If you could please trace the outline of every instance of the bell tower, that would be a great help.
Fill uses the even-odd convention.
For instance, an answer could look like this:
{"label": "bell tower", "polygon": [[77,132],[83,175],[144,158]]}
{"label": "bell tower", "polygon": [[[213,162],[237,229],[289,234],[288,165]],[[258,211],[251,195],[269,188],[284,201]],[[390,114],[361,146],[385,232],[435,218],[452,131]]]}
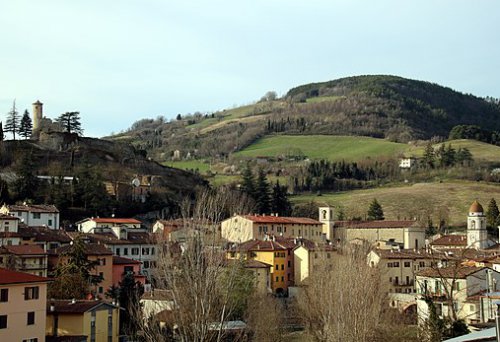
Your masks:
{"label": "bell tower", "polygon": [[33,131],[39,130],[43,115],[43,103],[42,103],[38,100],[32,104],[33,106]]}
{"label": "bell tower", "polygon": [[334,228],[334,212],[333,207],[319,207],[319,220],[323,225],[323,234],[325,234],[327,240],[328,240],[332,241],[334,234],[333,230]]}
{"label": "bell tower", "polygon": [[487,248],[489,244],[486,227],[486,219],[483,208],[479,202],[474,201],[471,206],[469,210],[467,222],[467,246],[470,248],[480,249]]}

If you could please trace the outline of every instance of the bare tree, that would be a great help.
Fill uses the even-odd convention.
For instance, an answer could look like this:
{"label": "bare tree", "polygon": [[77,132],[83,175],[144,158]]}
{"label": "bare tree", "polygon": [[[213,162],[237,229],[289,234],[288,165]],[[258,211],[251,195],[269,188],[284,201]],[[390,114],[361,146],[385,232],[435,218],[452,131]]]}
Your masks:
{"label": "bare tree", "polygon": [[324,267],[323,271],[318,271],[311,275],[298,297],[298,306],[304,320],[306,331],[314,341],[367,341],[371,338],[378,323],[382,299],[379,275],[377,268],[370,268],[366,262],[367,251],[363,248],[351,247],[342,251],[332,259],[331,264]]}

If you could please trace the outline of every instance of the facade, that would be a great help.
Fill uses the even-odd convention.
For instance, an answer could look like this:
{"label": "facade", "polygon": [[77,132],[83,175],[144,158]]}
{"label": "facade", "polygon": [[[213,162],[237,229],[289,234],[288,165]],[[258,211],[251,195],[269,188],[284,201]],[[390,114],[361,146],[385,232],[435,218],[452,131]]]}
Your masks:
{"label": "facade", "polygon": [[35,245],[40,247],[45,251],[52,249],[58,248],[65,245],[69,245],[72,240],[69,236],[64,230],[55,230],[45,227],[28,227],[21,225],[18,230],[21,238],[21,244],[26,245]]}
{"label": "facade", "polygon": [[43,116],[43,103],[42,103],[38,100],[32,104],[33,108],[33,132],[39,129],[40,129]]}
{"label": "facade", "polygon": [[141,228],[141,222],[135,219],[127,218],[89,218],[78,222],[77,221],[78,231],[85,233],[103,232],[111,230],[116,231],[119,235],[119,228],[129,228],[136,229]]}
{"label": "facade", "polygon": [[500,273],[488,267],[477,267],[458,266],[439,268],[430,268],[419,272],[416,276],[417,304],[417,312],[420,323],[429,317],[429,309],[424,297],[429,296],[432,298],[438,314],[441,318],[448,317],[451,313],[453,309],[456,311],[458,319],[462,319],[467,324],[472,324],[481,322],[480,298],[482,294],[496,291],[497,284],[500,284]]}
{"label": "facade", "polygon": [[230,242],[241,243],[255,239],[263,239],[268,235],[273,235],[285,238],[291,238],[302,237],[313,241],[320,242],[326,240],[323,231],[323,224],[319,221],[308,218],[271,216],[265,215],[236,215],[221,222],[221,231],[222,237]]}
{"label": "facade", "polygon": [[125,275],[129,273],[134,275],[134,279],[138,282],[145,286],[146,277],[141,274],[141,262],[131,259],[123,257],[117,256],[112,257],[113,262],[112,271],[112,284],[117,287]]}
{"label": "facade", "polygon": [[104,301],[70,300],[52,300],[47,303],[46,310],[47,319],[46,323],[45,332],[48,340],[55,337],[65,338],[75,337],[77,341],[84,341],[107,342],[118,342],[119,336],[119,307],[110,303]]}
{"label": "facade", "polygon": [[41,248],[35,245],[18,245],[14,246],[8,246],[0,247],[0,267],[3,267],[17,270],[15,271],[23,272],[43,277],[47,277],[48,259],[47,253]]}
{"label": "facade", "polygon": [[227,253],[229,259],[243,259],[244,261],[255,260],[270,266],[270,275],[271,279],[270,286],[272,293],[279,294],[284,294],[288,292],[288,287],[294,286],[294,279],[293,250],[295,246],[293,239],[279,238],[271,238],[265,241],[261,240],[256,240],[248,241],[232,248]]}
{"label": "facade", "polygon": [[[95,278],[100,280],[93,290],[96,295],[103,297],[105,293],[113,284],[113,261],[112,252],[102,244],[93,243],[84,244],[84,253],[88,260],[94,263],[94,267],[90,272]],[[65,254],[71,250],[72,246],[69,245],[51,250],[49,250],[49,264],[51,269],[53,269],[60,263],[64,264],[68,262],[68,258]]]}
{"label": "facade", "polygon": [[312,275],[316,273],[323,272],[332,266],[332,262],[335,256],[335,249],[330,245],[319,245],[307,240],[302,239],[297,242],[297,246],[293,249],[294,263],[293,261],[294,269],[294,277],[296,285],[302,285]]}
{"label": "facade", "polygon": [[0,209],[0,213],[17,217],[27,226],[43,226],[47,227],[51,229],[59,229],[60,220],[59,215],[59,210],[53,205],[31,205],[25,204],[23,205],[3,205]]}
{"label": "facade", "polygon": [[258,293],[262,294],[266,294],[272,291],[271,288],[271,271],[272,265],[267,264],[253,259],[250,259],[245,261],[243,265],[245,269],[253,273],[255,281],[255,288]]}
{"label": "facade", "polygon": [[19,222],[20,220],[18,218],[8,215],[0,213],[0,246],[11,245],[20,245],[20,236],[18,230]]}
{"label": "facade", "polygon": [[455,235],[444,235],[436,239],[430,243],[431,249],[439,250],[458,249],[462,249],[467,247],[467,236],[462,234],[457,234]]}
{"label": "facade", "polygon": [[467,221],[467,245],[469,248],[482,249],[489,247],[493,244],[488,240],[486,217],[484,213],[483,207],[476,201],[474,201],[471,206],[469,210]]}
{"label": "facade", "polygon": [[416,164],[416,159],[414,158],[400,158],[399,163],[399,168],[404,169],[409,169],[415,166]]}
{"label": "facade", "polygon": [[50,279],[24,273],[0,268],[0,341],[36,341],[41,342],[45,340],[46,311],[47,283]]}

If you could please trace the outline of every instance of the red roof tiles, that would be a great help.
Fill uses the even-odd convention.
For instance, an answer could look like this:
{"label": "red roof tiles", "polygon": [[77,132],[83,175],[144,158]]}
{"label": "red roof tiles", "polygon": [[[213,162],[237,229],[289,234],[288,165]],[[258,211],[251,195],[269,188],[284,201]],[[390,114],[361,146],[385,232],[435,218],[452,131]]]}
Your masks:
{"label": "red roof tiles", "polygon": [[444,235],[439,238],[435,240],[431,243],[432,245],[443,246],[467,246],[467,239],[466,235]]}
{"label": "red roof tiles", "polygon": [[35,283],[46,282],[50,281],[50,278],[42,277],[26,273],[9,270],[0,267],[0,285],[18,284],[27,283]]}
{"label": "red roof tiles", "polygon": [[404,220],[406,221],[396,221],[380,220],[375,221],[335,221],[335,227],[357,228],[362,229],[380,229],[401,228],[408,228],[416,225],[416,221]]}
{"label": "red roof tiles", "polygon": [[322,225],[321,222],[313,219],[300,217],[288,217],[270,216],[264,215],[266,216],[254,215],[243,215],[241,216],[253,222],[259,223],[280,224],[292,224],[315,225]]}
{"label": "red roof tiles", "polygon": [[137,219],[127,218],[94,218],[89,220],[97,223],[101,223],[120,224],[141,224],[141,221],[135,220]]}
{"label": "red roof tiles", "polygon": [[141,262],[136,260],[119,256],[113,256],[113,265],[118,265],[137,264],[141,264]]}
{"label": "red roof tiles", "polygon": [[53,205],[35,205],[29,204],[31,205],[7,205],[7,209],[8,208],[10,212],[26,212],[45,213],[59,213],[59,210]]}
{"label": "red roof tiles", "polygon": [[3,246],[3,248],[7,251],[12,254],[19,255],[43,255],[47,254],[40,246],[36,245],[17,245],[13,246]]}

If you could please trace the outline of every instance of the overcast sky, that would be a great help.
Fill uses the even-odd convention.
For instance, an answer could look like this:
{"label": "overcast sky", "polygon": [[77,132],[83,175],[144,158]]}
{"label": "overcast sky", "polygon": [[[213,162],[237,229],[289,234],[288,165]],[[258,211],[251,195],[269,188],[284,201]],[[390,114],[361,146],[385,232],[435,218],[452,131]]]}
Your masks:
{"label": "overcast sky", "polygon": [[283,94],[290,88],[301,84],[364,74],[389,74],[438,83],[466,93],[484,96],[500,97],[500,1],[496,0],[342,0],[209,0],[141,0],[130,1],[90,0],[0,0],[0,120],[4,119],[15,98],[20,111],[31,110],[31,103],[38,99],[44,103],[44,114],[51,119],[66,111],[80,111],[86,136],[102,136],[128,128],[135,120],[163,115],[170,119],[179,113],[213,111],[252,102],[269,90]]}

